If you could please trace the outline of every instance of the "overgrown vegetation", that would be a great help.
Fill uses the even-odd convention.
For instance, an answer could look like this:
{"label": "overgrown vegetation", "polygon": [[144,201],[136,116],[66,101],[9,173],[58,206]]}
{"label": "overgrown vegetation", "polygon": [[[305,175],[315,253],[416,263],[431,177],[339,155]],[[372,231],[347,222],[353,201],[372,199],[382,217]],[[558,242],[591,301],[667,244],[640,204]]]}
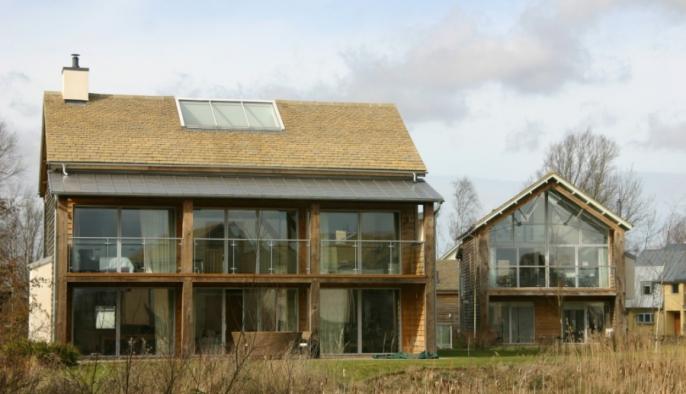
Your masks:
{"label": "overgrown vegetation", "polygon": [[652,337],[635,337],[624,340],[597,338],[590,344],[556,344],[543,349],[529,348],[504,348],[470,352],[470,358],[462,351],[455,351],[449,356],[436,360],[306,359],[292,356],[277,360],[249,358],[234,353],[224,356],[145,358],[130,357],[118,360],[91,359],[70,367],[65,363],[45,363],[38,360],[42,345],[31,345],[31,351],[15,352],[11,362],[7,362],[4,350],[0,367],[0,392],[25,393],[162,393],[353,392],[495,392],[532,393],[536,392],[583,393],[685,392],[686,384],[683,373],[686,368],[686,343],[660,343],[657,349]]}

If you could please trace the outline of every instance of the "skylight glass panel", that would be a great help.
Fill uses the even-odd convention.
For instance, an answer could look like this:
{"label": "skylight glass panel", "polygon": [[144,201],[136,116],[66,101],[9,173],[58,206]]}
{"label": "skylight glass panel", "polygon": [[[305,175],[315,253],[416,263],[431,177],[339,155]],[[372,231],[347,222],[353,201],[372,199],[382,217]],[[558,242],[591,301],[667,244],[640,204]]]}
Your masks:
{"label": "skylight glass panel", "polygon": [[223,128],[249,128],[251,124],[249,124],[241,103],[231,102],[212,102],[212,106],[214,110],[217,122],[217,126]]}
{"label": "skylight glass panel", "polygon": [[187,127],[205,127],[215,124],[209,102],[193,101],[182,101],[180,105],[184,122]]}
{"label": "skylight glass panel", "polygon": [[207,100],[179,99],[178,104],[182,126],[189,128],[239,130],[254,130],[276,131],[284,129],[274,102],[264,101],[218,100]]}
{"label": "skylight glass panel", "polygon": [[258,125],[265,128],[275,128],[279,127],[273,106],[268,103],[244,103],[249,122],[253,125]]}

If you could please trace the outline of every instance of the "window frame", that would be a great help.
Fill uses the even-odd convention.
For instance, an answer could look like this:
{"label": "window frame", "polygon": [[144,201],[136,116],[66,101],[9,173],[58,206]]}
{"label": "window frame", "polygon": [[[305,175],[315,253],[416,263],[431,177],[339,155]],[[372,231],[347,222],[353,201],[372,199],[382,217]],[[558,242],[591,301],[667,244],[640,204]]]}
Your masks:
{"label": "window frame", "polygon": [[[654,283],[649,281],[642,281],[640,282],[641,290],[641,296],[650,296],[654,294]],[[648,292],[644,291],[648,288]]]}
{"label": "window frame", "polygon": [[652,312],[641,312],[636,315],[636,324],[641,325],[654,325],[655,322],[654,317],[654,313]]}
{"label": "window frame", "polygon": [[679,288],[679,283],[671,283],[671,293],[674,294],[679,294],[680,289]]}
{"label": "window frame", "polygon": [[[247,131],[278,132],[286,130],[281,115],[275,100],[252,100],[221,98],[199,98],[175,97],[175,102],[180,123],[183,128],[193,130],[206,130],[229,131]],[[240,104],[249,127],[224,127],[218,125],[214,113],[214,109],[211,102],[230,103],[235,103]],[[215,127],[210,127],[190,126],[186,124],[181,107],[181,101],[190,102],[207,102],[213,116]],[[274,115],[276,119],[277,127],[251,127],[245,107],[245,103],[249,104],[253,103],[258,104],[271,104],[274,111]]]}
{"label": "window frame", "polygon": [[437,339],[440,338],[439,331],[438,333],[439,328],[447,328],[449,333],[449,336],[448,347],[440,347],[438,341],[438,339],[436,344],[438,349],[453,349],[453,325],[449,323],[437,323],[436,326],[437,330],[436,337]]}
{"label": "window frame", "polygon": [[[287,208],[281,207],[246,207],[198,206],[193,209],[193,214],[202,210],[210,211],[214,210],[222,212],[222,227],[224,235],[223,238],[198,237],[199,240],[209,240],[220,241],[223,243],[224,257],[222,264],[224,273],[229,274],[245,274],[236,271],[235,266],[231,265],[229,253],[231,246],[231,241],[238,240],[229,236],[229,215],[230,211],[255,211],[256,215],[256,238],[252,239],[244,239],[247,241],[255,241],[256,245],[255,272],[247,274],[266,275],[274,274],[269,272],[257,272],[260,267],[260,259],[259,242],[269,240],[296,242],[296,272],[292,273],[281,273],[285,275],[293,275],[302,274],[299,263],[301,258],[300,247],[301,242],[309,242],[308,238],[301,238],[300,230],[301,220],[299,208],[291,207]],[[296,238],[292,239],[282,239],[262,238],[260,233],[262,216],[263,211],[274,211],[293,212],[295,220],[295,232]],[[196,257],[195,232],[195,226],[192,230],[193,236],[193,272],[197,274],[212,274],[212,272],[207,272],[196,270],[195,261]],[[306,270],[309,272],[309,251]],[[309,223],[309,218],[306,218],[304,222]]]}
{"label": "window frame", "polygon": [[[398,254],[398,274],[386,273],[382,275],[395,275],[402,274],[402,263],[403,259],[402,252],[402,245],[404,241],[402,237],[402,215],[401,210],[393,209],[320,209],[320,222],[321,224],[321,215],[327,213],[346,213],[355,215],[357,228],[355,239],[346,240],[345,242],[353,242],[356,248],[355,255],[355,267],[353,270],[353,275],[366,275],[363,271],[363,248],[359,246],[366,242],[386,242],[388,241],[397,242]],[[362,216],[366,213],[389,213],[397,216],[397,224],[396,229],[397,235],[397,239],[393,240],[376,240],[364,239],[362,235]],[[335,242],[339,240],[322,237],[322,228],[320,224],[319,232],[320,244],[321,249],[325,243]],[[321,255],[320,258],[320,270],[319,274],[328,275],[335,275],[339,273],[335,272],[322,272]]]}

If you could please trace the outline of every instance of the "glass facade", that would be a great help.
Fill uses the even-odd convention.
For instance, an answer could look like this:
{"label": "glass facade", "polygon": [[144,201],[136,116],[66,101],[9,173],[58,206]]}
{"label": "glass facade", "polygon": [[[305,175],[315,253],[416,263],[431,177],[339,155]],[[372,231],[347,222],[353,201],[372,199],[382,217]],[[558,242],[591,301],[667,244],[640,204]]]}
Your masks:
{"label": "glass facade", "polygon": [[174,330],[176,290],[168,288],[139,288],[74,288],[71,301],[72,309],[72,341],[82,354],[121,355],[170,354],[174,348]]}
{"label": "glass facade", "polygon": [[195,334],[196,352],[207,354],[224,352],[233,349],[233,339],[237,333],[246,332],[298,332],[298,290],[283,288],[255,288],[235,289],[213,288],[199,288],[194,291]]}
{"label": "glass facade", "polygon": [[398,291],[386,289],[321,289],[320,308],[320,344],[322,353],[327,354],[362,353],[388,353],[397,352],[399,348],[399,327],[400,329]]}
{"label": "glass facade", "polygon": [[602,302],[594,302],[592,303],[567,303],[563,305],[562,328],[562,336],[565,341],[574,342],[585,342],[590,334],[602,334],[604,330],[608,306]]}
{"label": "glass facade", "polygon": [[400,254],[401,247],[399,225],[399,214],[395,212],[354,212],[322,211],[320,218],[320,235],[322,243],[320,269],[320,273],[335,273],[396,274],[400,273]]}
{"label": "glass facade", "polygon": [[298,230],[297,214],[295,210],[199,209],[194,211],[194,271],[200,273],[298,273],[298,249],[302,242],[298,237]]}
{"label": "glass facade", "polygon": [[609,286],[608,243],[609,237],[609,229],[581,208],[573,204],[554,191],[548,191],[537,196],[514,212],[493,225],[490,232],[490,287],[590,287],[603,288]]}
{"label": "glass facade", "polygon": [[534,308],[532,303],[505,303],[495,302],[489,304],[489,318],[491,328],[495,331],[497,340],[503,343],[514,344],[525,344],[534,342]]}
{"label": "glass facade", "polygon": [[177,260],[177,243],[173,209],[74,207],[74,236],[71,241],[70,260],[70,271],[75,272],[137,272],[160,273],[176,272]]}

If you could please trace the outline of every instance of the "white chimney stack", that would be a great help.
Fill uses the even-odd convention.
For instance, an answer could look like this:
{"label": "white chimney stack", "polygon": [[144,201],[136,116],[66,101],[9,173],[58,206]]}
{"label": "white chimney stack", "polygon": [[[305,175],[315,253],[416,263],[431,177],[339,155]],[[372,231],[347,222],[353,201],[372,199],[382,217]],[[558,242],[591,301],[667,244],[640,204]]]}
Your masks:
{"label": "white chimney stack", "polygon": [[81,101],[86,102],[89,98],[89,92],[88,79],[89,69],[80,67],[79,64],[79,54],[72,54],[72,67],[63,67],[62,72],[62,93],[64,101]]}

